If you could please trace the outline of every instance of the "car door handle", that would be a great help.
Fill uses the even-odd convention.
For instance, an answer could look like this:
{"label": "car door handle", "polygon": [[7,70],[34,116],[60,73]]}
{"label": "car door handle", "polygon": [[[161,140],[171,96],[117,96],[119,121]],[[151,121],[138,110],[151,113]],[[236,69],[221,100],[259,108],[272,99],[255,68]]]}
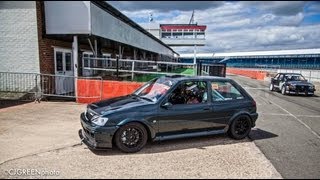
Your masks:
{"label": "car door handle", "polygon": [[208,108],[203,108],[204,111],[206,111],[210,110],[209,106]]}

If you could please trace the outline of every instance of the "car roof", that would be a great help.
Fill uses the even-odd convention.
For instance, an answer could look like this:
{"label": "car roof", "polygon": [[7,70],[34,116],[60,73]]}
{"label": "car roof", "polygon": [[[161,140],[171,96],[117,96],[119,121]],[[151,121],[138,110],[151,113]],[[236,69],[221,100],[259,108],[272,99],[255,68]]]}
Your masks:
{"label": "car roof", "polygon": [[231,80],[230,78],[215,76],[194,76],[178,75],[165,75],[166,78],[170,78],[176,80],[176,81],[187,80]]}
{"label": "car roof", "polygon": [[299,73],[280,73],[278,74],[291,75],[302,75]]}

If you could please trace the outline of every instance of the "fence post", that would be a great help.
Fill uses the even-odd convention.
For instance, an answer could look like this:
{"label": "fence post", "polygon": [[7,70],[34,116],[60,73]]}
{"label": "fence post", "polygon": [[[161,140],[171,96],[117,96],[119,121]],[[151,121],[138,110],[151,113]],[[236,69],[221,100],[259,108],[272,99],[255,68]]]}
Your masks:
{"label": "fence post", "polygon": [[131,79],[133,82],[134,76],[134,71],[135,61],[132,61],[132,71],[131,69],[132,73]]}
{"label": "fence post", "polygon": [[[36,88],[34,98],[35,96],[35,100],[36,102],[38,99],[38,89],[37,78],[38,74],[37,76],[36,74],[35,79]],[[39,102],[41,101],[38,101],[38,103]]]}
{"label": "fence post", "polygon": [[310,69],[309,80],[310,83],[311,81],[311,76],[312,74]]}
{"label": "fence post", "polygon": [[119,72],[119,56],[117,56],[116,59],[116,76],[118,80]]}
{"label": "fence post", "polygon": [[100,78],[101,82],[100,95],[100,100],[102,100],[103,86],[103,80],[101,76]]}

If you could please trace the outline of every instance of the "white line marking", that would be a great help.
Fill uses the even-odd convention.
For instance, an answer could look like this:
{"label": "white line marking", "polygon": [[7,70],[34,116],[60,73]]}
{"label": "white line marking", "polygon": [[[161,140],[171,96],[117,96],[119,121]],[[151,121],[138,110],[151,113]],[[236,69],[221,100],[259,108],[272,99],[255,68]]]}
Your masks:
{"label": "white line marking", "polygon": [[270,88],[258,88],[248,87],[244,87],[244,89],[257,90],[268,90]]}
{"label": "white line marking", "polygon": [[320,115],[295,115],[298,117],[305,117],[316,118],[320,118]]}
{"label": "white line marking", "polygon": [[[259,114],[264,115],[271,115],[286,116],[292,116],[290,114],[286,114],[276,113],[268,113],[258,112]],[[320,115],[295,115],[298,117],[305,117],[316,118],[320,118]]]}
{"label": "white line marking", "polygon": [[[316,137],[320,139],[320,136],[314,131],[306,124],[297,117],[291,113],[290,112],[279,105],[270,100],[268,100],[268,101],[277,106],[281,109],[289,114],[293,117],[299,122],[312,132]],[[266,100],[266,99],[260,96],[259,97],[261,98],[265,100]]]}
{"label": "white line marking", "polygon": [[259,113],[258,111],[259,114],[264,115],[271,115],[284,116],[292,116],[290,114],[286,114],[274,113]]}

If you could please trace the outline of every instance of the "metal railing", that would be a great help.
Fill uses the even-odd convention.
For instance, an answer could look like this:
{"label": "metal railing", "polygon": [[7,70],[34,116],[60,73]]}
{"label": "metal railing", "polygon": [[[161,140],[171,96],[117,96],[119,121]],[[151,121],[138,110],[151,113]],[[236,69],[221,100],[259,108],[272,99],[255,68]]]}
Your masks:
{"label": "metal railing", "polygon": [[318,70],[320,69],[320,65],[316,64],[281,64],[276,65],[266,64],[254,64],[236,63],[228,63],[227,65],[228,67],[241,68],[256,68],[258,67],[266,69],[277,69],[275,68],[282,69],[299,69],[314,70]]}
{"label": "metal railing", "polygon": [[[38,74],[37,77],[37,83],[41,88],[41,96],[65,97],[70,98],[100,98],[101,100],[103,88],[102,83],[102,77],[79,77],[64,75],[42,74]],[[79,80],[95,80],[99,81],[99,86],[95,85],[96,84],[90,86],[90,83],[85,83],[81,84],[82,91],[80,92],[84,92],[80,95],[75,93],[76,89],[75,88],[75,82]],[[90,91],[100,92],[98,95],[92,96],[92,92],[91,94]],[[84,84],[85,86],[82,85]]]}
{"label": "metal railing", "polygon": [[36,90],[36,76],[39,74],[35,73],[29,73],[11,72],[0,72],[0,92],[7,92],[26,93],[34,93]]}
{"label": "metal railing", "polygon": [[[79,77],[64,75],[49,74],[31,73],[9,72],[0,72],[0,92],[11,93],[20,93],[33,94],[33,99],[39,101],[45,97],[54,97],[77,98],[87,98],[102,99],[103,85],[102,77]],[[97,83],[81,83],[81,94],[77,94],[76,91],[75,82],[79,84],[79,80],[91,80],[99,82]],[[100,92],[96,95],[92,95],[91,91]],[[5,96],[0,94],[1,99],[1,95]]]}
{"label": "metal railing", "polygon": [[[100,71],[111,72],[124,73],[120,76],[130,76],[133,81],[135,74],[147,74],[170,75],[177,75],[181,74],[178,69],[189,68],[194,68],[193,64],[187,63],[172,62],[160,61],[154,61],[125,59],[105,58],[100,58],[84,57],[82,61],[83,67],[83,72],[84,76],[89,76],[97,74],[96,72]],[[184,75],[195,75],[192,73],[186,74]]]}

